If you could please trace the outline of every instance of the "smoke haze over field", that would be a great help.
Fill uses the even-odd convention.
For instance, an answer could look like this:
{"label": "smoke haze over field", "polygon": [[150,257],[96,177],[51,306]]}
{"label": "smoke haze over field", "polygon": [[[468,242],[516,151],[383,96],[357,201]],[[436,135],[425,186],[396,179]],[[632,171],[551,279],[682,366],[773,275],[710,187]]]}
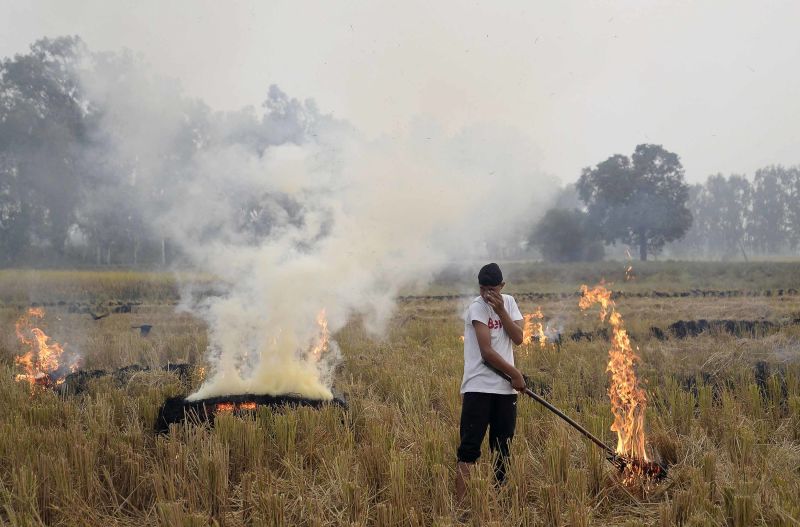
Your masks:
{"label": "smoke haze over field", "polygon": [[[311,397],[330,397],[329,374],[337,353],[336,347],[319,362],[307,352],[318,339],[317,313],[325,309],[332,333],[341,328],[353,313],[362,314],[367,328],[378,334],[393,311],[395,295],[402,286],[427,283],[437,270],[457,256],[480,255],[483,240],[507,240],[521,219],[532,220],[530,211],[543,208],[550,196],[547,181],[534,173],[533,149],[513,128],[492,126],[470,127],[449,136],[433,122],[416,121],[407,136],[368,141],[354,128],[319,111],[313,102],[299,103],[272,86],[260,121],[249,109],[230,115],[209,114],[201,104],[181,97],[172,84],[158,79],[130,57],[105,58],[83,71],[82,82],[89,98],[103,109],[95,139],[95,157],[111,169],[100,174],[101,183],[85,197],[87,207],[115,206],[120,200],[142,211],[153,229],[175,241],[194,267],[219,277],[222,294],[195,302],[188,295],[184,305],[208,322],[214,374],[194,397],[208,397],[228,393],[298,393]],[[518,190],[531,184],[541,189],[535,196]]]}
{"label": "smoke haze over field", "polygon": [[[352,313],[361,313],[368,327],[378,333],[391,313],[399,288],[424,283],[448,261],[482,254],[483,244],[518,242],[545,210],[559,183],[576,179],[581,169],[642,142],[663,143],[682,156],[688,179],[698,181],[717,171],[750,171],[769,163],[797,164],[798,73],[794,67],[800,44],[791,38],[800,8],[797,4],[633,2],[591,3],[572,1],[534,5],[527,2],[465,6],[457,2],[382,4],[217,3],[208,1],[140,2],[134,7],[94,0],[78,4],[53,1],[0,2],[8,26],[0,35],[0,57],[23,53],[38,37],[77,34],[92,52],[80,66],[82,100],[69,100],[49,117],[37,116],[39,92],[18,97],[13,130],[23,130],[30,119],[44,131],[15,151],[20,156],[5,165],[5,175],[21,168],[50,195],[35,204],[41,230],[9,238],[16,248],[36,245],[62,251],[65,225],[54,212],[75,223],[68,235],[76,248],[87,238],[110,265],[112,247],[128,247],[136,264],[142,235],[169,240],[197,268],[220,278],[220,295],[197,301],[187,294],[184,305],[208,322],[216,373],[196,396],[246,391],[330,396],[327,378],[337,350],[319,363],[306,352],[318,340],[317,316],[325,308],[332,332],[342,327]],[[11,188],[5,210],[24,226],[28,189]],[[40,155],[59,139],[64,151],[49,157]],[[52,173],[69,183],[49,185]],[[25,75],[17,75],[14,86],[27,86]]]}

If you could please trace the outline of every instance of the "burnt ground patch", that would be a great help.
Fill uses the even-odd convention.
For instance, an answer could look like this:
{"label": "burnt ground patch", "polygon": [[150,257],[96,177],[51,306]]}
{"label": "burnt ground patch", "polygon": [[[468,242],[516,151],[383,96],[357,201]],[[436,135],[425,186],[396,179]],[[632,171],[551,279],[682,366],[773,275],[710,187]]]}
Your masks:
{"label": "burnt ground patch", "polygon": [[732,320],[728,319],[714,320],[700,319],[696,320],[679,320],[669,325],[666,330],[659,333],[651,328],[651,335],[662,340],[668,335],[680,339],[698,336],[705,333],[723,333],[739,337],[754,338],[776,331],[784,327],[794,325],[800,325],[800,318],[787,322],[778,322],[767,320]]}
{"label": "burnt ground patch", "polygon": [[295,408],[301,406],[305,407],[318,408],[328,405],[333,405],[347,410],[348,404],[343,395],[335,394],[333,400],[311,399],[295,394],[271,395],[237,394],[235,395],[226,395],[194,401],[189,401],[182,396],[168,398],[160,408],[154,426],[155,430],[160,433],[168,433],[170,424],[177,424],[187,421],[198,423],[208,422],[213,425],[216,415],[222,412],[232,412],[238,414],[256,411],[260,407],[268,407],[276,409]]}
{"label": "burnt ground patch", "polygon": [[[750,297],[774,297],[795,296],[799,294],[798,290],[794,288],[781,288],[777,289],[755,290],[738,290],[695,289],[680,291],[663,291],[655,290],[630,292],[632,291],[612,291],[611,299],[628,298],[727,298]],[[580,291],[572,292],[529,292],[515,293],[514,297],[518,300],[554,300],[574,298],[580,298]],[[398,301],[403,302],[440,300],[464,300],[477,296],[473,294],[451,294],[449,295],[408,295],[398,297]]]}
{"label": "burnt ground patch", "polygon": [[171,364],[155,368],[138,365],[131,365],[113,370],[80,370],[65,376],[63,381],[55,386],[56,390],[65,395],[78,395],[87,391],[91,381],[109,376],[115,385],[121,387],[126,385],[135,375],[155,371],[169,372],[175,374],[182,383],[188,386],[195,365],[183,363]]}
{"label": "burnt ground patch", "polygon": [[[711,320],[707,319],[687,320],[679,320],[665,327],[651,326],[647,335],[630,333],[633,338],[644,338],[648,336],[660,341],[664,341],[670,338],[682,339],[698,337],[707,334],[725,334],[745,338],[758,338],[790,326],[800,326],[800,317],[787,321],[753,320],[737,320],[727,319]],[[596,340],[609,341],[610,334],[607,328],[588,330],[578,328],[567,335],[571,340],[576,342],[585,341],[590,342]]]}
{"label": "burnt ground patch", "polygon": [[581,341],[586,341],[590,342],[594,340],[600,340],[609,341],[609,333],[606,327],[595,330],[585,331],[579,328],[568,335],[572,341],[578,342]]}

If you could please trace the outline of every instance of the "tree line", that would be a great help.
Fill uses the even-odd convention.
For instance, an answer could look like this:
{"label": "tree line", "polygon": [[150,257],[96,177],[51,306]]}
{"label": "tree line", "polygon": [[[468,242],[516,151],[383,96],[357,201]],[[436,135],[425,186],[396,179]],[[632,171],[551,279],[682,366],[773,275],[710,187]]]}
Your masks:
{"label": "tree line", "polygon": [[676,256],[729,259],[736,258],[748,259],[752,255],[796,255],[800,244],[800,167],[769,166],[756,171],[752,180],[742,175],[712,175],[702,184],[690,186],[688,205],[694,219],[693,225],[684,238],[669,248]]}
{"label": "tree line", "polygon": [[[729,260],[771,255],[797,255],[800,244],[800,166],[787,167],[776,165],[757,170],[752,179],[742,175],[711,174],[705,182],[691,185],[685,184],[677,172],[667,179],[672,179],[671,198],[664,201],[673,208],[653,207],[652,197],[645,199],[621,188],[637,185],[612,172],[627,164],[618,156],[613,156],[596,167],[584,170],[582,180],[561,190],[555,207],[549,210],[534,228],[529,241],[547,261],[594,261],[603,259],[609,244],[622,244],[639,250],[640,259],[646,259],[646,251],[675,258]],[[593,194],[587,190],[587,178],[597,180],[597,174],[605,174],[608,178],[599,180],[607,195],[601,208],[610,218],[597,217],[597,201],[592,202]],[[654,236],[643,244],[636,234],[637,220],[641,225],[649,222],[662,227],[662,233]],[[645,178],[653,181],[653,174]]]}
{"label": "tree line", "polygon": [[[226,113],[213,112],[202,102],[185,97],[177,90],[153,89],[153,79],[137,73],[138,62],[128,53],[92,53],[77,36],[37,40],[27,53],[0,60],[0,266],[27,265],[164,265],[180,255],[147,215],[153,209],[177,201],[169,182],[186,178],[195,155],[214,145],[232,145],[262,154],[269,146],[289,143],[301,144],[314,136],[318,126],[347,126],[329,116],[320,114],[313,101],[298,102],[273,85],[268,91],[260,115],[253,107]],[[626,245],[642,260],[659,253],[682,258],[748,258],[752,255],[795,254],[800,246],[800,167],[770,166],[757,171],[752,180],[740,175],[711,175],[704,184],[687,185],[679,156],[660,145],[640,144],[630,156],[618,154],[583,170],[576,184],[567,186],[534,228],[528,242],[548,261],[592,261],[604,258],[609,246]],[[107,136],[114,131],[114,106],[86,87],[91,78],[101,78],[107,91],[132,106],[142,96],[168,97],[168,109],[181,115],[181,128],[157,154],[157,177],[141,178],[150,168],[145,160],[118,154]],[[286,195],[246,196],[238,221],[253,236],[268,236],[273,217],[296,218],[300,207]]]}
{"label": "tree line", "polygon": [[[276,86],[270,86],[260,112],[250,106],[233,112],[213,112],[203,102],[184,96],[176,86],[150,75],[149,69],[130,53],[94,53],[77,37],[42,38],[31,46],[29,52],[0,60],[0,266],[49,265],[167,265],[181,254],[147,214],[180,201],[178,180],[187,179],[197,155],[213,147],[232,146],[262,154],[269,146],[289,143],[301,144],[315,133],[317,125],[345,126],[329,116],[320,114],[313,102],[290,98]],[[181,130],[170,130],[158,152],[137,153],[135,143],[124,154],[115,149],[130,139],[124,135],[131,125],[124,122],[137,113],[137,100],[163,100],[163,110],[179,115]],[[273,216],[293,218],[299,207],[284,195],[244,196],[240,216],[235,219],[252,236],[266,236]],[[143,134],[159,132],[160,115],[142,116]],[[103,90],[93,90],[92,83],[102,85]],[[127,113],[116,115],[122,105]],[[115,98],[115,105],[104,98]]]}

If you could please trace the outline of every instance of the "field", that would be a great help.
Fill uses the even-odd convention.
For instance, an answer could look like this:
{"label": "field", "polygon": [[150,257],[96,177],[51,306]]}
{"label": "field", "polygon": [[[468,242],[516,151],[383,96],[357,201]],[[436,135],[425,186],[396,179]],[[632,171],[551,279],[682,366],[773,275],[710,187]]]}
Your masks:
{"label": "field", "polygon": [[[518,349],[518,364],[550,401],[613,446],[605,367],[608,348],[596,310],[578,311],[578,286],[609,279],[613,290],[625,293],[615,300],[642,358],[637,370],[648,388],[647,436],[652,452],[670,465],[668,482],[646,488],[626,488],[598,449],[530,399],[520,399],[508,484],[496,490],[486,447],[469,484],[469,514],[456,510],[453,494],[463,358],[460,312],[471,286],[463,272],[442,273],[427,291],[408,291],[383,337],[370,336],[356,319],[335,335],[344,355],[334,386],[348,397],[349,409],[270,411],[267,407],[243,416],[220,414],[214,427],[179,425],[163,436],[152,432],[157,409],[167,396],[184,393],[201,382],[196,371],[185,386],[176,374],[160,371],[136,373],[121,384],[108,377],[95,379],[86,394],[59,396],[46,390],[32,395],[26,385],[14,381],[14,356],[21,351],[13,330],[15,320],[34,302],[46,305],[45,331],[65,346],[82,350],[85,369],[111,369],[133,364],[154,366],[183,361],[202,367],[207,340],[204,324],[176,308],[178,289],[173,275],[156,273],[72,271],[0,271],[0,523],[11,525],[478,525],[482,526],[561,525],[799,525],[800,517],[800,299],[800,264],[788,262],[739,264],[662,262],[635,265],[635,279],[625,282],[623,263],[553,267],[519,263],[507,265],[508,293],[516,295],[524,313],[540,306],[545,318],[564,326],[561,346],[531,344]],[[678,338],[667,329],[674,321],[696,320],[773,321],[774,326],[730,333],[716,327],[695,337]],[[98,312],[130,303],[131,313],[115,313],[96,321],[75,306]],[[211,277],[185,275],[209,290],[214,287]],[[146,338],[130,326],[153,324]],[[655,338],[652,327],[665,330],[666,339]],[[579,329],[594,338],[570,339]]]}

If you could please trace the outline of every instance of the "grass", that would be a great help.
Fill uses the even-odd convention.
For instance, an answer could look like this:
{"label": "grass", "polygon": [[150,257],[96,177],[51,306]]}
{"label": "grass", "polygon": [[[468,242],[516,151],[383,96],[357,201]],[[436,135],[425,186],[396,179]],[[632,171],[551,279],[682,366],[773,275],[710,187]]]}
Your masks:
{"label": "grass", "polygon": [[[800,260],[740,263],[698,262],[610,262],[559,264],[549,264],[537,262],[503,262],[506,280],[518,292],[540,292],[573,293],[583,284],[598,283],[602,280],[614,283],[614,290],[632,292],[708,290],[761,292],[768,290],[800,288]],[[174,303],[180,301],[180,285],[191,285],[199,294],[214,288],[214,277],[192,272],[140,271],[41,270],[0,269],[0,304],[24,304],[32,302],[56,303],[61,302],[98,303],[117,302]],[[475,263],[466,268],[460,265],[451,267],[439,273],[426,289],[407,289],[402,294],[415,295],[424,294],[439,295],[470,294],[474,291],[475,271],[479,264]],[[633,279],[626,282],[624,269],[633,265]]]}
{"label": "grass", "polygon": [[[623,487],[596,448],[531,400],[520,400],[508,485],[495,490],[486,447],[468,489],[471,515],[461,524],[452,497],[458,429],[462,351],[458,301],[422,299],[402,303],[384,339],[372,339],[355,320],[336,335],[345,358],[336,378],[336,388],[348,394],[350,410],[331,409],[276,412],[263,408],[249,416],[221,415],[215,427],[183,425],[160,437],[151,431],[155,415],[164,398],[184,391],[177,377],[163,372],[138,374],[122,387],[100,378],[84,396],[59,397],[52,393],[32,394],[13,380],[13,355],[19,351],[10,329],[20,310],[17,304],[0,307],[0,418],[0,523],[11,525],[510,525],[734,525],[798,525],[800,514],[800,392],[799,329],[791,326],[752,340],[719,335],[661,342],[649,338],[647,328],[683,318],[792,318],[800,314],[800,297],[624,298],[617,302],[642,356],[639,374],[646,379],[650,401],[647,420],[649,444],[671,463],[671,482],[645,493]],[[112,368],[134,363],[154,365],[174,361],[202,362],[207,337],[202,323],[155,300],[171,301],[167,276],[127,273],[90,275],[69,273],[37,275],[59,299],[125,299],[126,290],[147,302],[129,314],[116,314],[96,322],[63,306],[48,307],[47,330],[54,338],[83,350],[87,368]],[[560,350],[528,346],[518,351],[520,365],[536,382],[551,386],[550,400],[609,443],[614,443],[604,372],[607,343],[566,341]],[[596,327],[595,314],[580,314],[574,298],[541,303],[545,317],[559,316],[567,329]],[[784,384],[773,374],[763,395],[751,372],[756,359],[786,371]],[[722,387],[699,384],[696,393],[682,388],[677,381],[702,371],[714,372]],[[1,275],[3,299],[18,297],[22,285]],[[745,278],[739,282],[762,289],[793,286]],[[150,336],[142,339],[130,326],[146,322],[155,324]],[[733,276],[740,271],[713,266],[707,276]],[[564,284],[584,271],[563,270]],[[512,294],[528,286],[509,283]],[[521,306],[526,312],[539,305],[524,301]],[[92,292],[83,291],[72,282],[76,278]],[[695,285],[690,275],[680,286]]]}
{"label": "grass", "polygon": [[[657,262],[615,262],[611,261],[591,263],[553,264],[534,262],[501,262],[506,280],[521,292],[573,292],[578,290],[581,284],[599,283],[602,279],[615,284],[615,290],[631,292],[670,291],[686,291],[694,289],[762,291],[772,289],[800,288],[800,260],[780,262],[721,263],[717,262],[677,262],[673,261]],[[473,263],[468,269],[454,268],[442,272],[431,288],[437,294],[471,291],[476,278],[474,274],[481,263]],[[633,267],[633,279],[626,282],[625,271],[629,265]]]}

